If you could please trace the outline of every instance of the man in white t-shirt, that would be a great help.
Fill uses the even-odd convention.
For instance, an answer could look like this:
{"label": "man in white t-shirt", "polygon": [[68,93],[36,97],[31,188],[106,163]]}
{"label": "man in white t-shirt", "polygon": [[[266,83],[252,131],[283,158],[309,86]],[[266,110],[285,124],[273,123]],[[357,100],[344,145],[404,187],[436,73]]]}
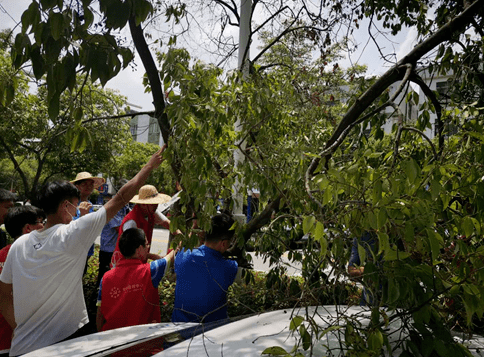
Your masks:
{"label": "man in white t-shirt", "polygon": [[47,221],[43,229],[21,236],[11,247],[0,278],[0,310],[9,324],[15,329],[9,356],[17,356],[76,336],[77,331],[88,322],[82,287],[82,275],[88,250],[107,222],[136,194],[151,172],[161,164],[164,147],[150,158],[148,162],[133,179],[123,186],[116,196],[107,203],[98,211],[73,221],[72,217],[76,215],[79,198],[79,190],[71,183],[67,181],[49,182],[42,190],[38,206],[44,210],[47,216]]}

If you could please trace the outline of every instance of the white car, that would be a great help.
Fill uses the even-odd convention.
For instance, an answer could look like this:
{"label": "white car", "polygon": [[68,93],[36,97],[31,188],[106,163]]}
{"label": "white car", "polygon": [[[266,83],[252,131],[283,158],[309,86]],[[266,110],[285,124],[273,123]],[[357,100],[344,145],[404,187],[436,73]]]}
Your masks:
{"label": "white car", "polygon": [[[345,356],[345,327],[348,319],[353,320],[356,325],[364,326],[369,323],[371,313],[368,308],[356,306],[350,307],[342,305],[323,306],[273,311],[243,318],[237,318],[232,322],[226,323],[222,321],[203,325],[192,323],[177,324],[173,323],[150,324],[123,328],[94,334],[53,345],[27,354],[22,357],[98,357],[102,356],[123,357],[169,357],[218,357],[222,356],[233,357],[261,356],[263,352],[273,351],[273,355],[287,356],[282,351],[290,352],[296,344],[300,344],[295,351],[301,356]],[[384,346],[382,350],[386,356],[398,356],[402,351],[397,342],[406,336],[399,318],[384,328],[389,330],[389,343],[392,349],[390,355]],[[303,319],[309,315],[318,326],[321,337],[310,349],[304,349],[300,336],[301,326],[305,324],[305,328],[311,335],[312,329],[309,323]],[[467,346],[473,356],[484,356],[484,338],[475,335],[469,340],[455,334],[454,340]]]}

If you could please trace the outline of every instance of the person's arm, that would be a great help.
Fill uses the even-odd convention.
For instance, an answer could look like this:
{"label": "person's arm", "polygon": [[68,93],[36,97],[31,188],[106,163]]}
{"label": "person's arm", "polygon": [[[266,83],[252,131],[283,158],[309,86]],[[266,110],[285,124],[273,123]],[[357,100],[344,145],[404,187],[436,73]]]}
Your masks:
{"label": "person's arm", "polygon": [[139,190],[153,170],[160,166],[161,162],[163,161],[162,154],[166,147],[166,143],[163,147],[154,154],[152,156],[148,162],[136,175],[136,176],[123,186],[113,198],[104,205],[106,212],[106,222],[109,222],[121,208],[129,202]]}
{"label": "person's arm", "polygon": [[164,258],[159,255],[154,253],[148,253],[147,258],[149,260],[158,260]]}
{"label": "person's arm", "polygon": [[15,330],[16,325],[14,313],[13,298],[13,289],[12,284],[7,284],[0,281],[0,311],[3,316],[10,326]]}
{"label": "person's arm", "polygon": [[98,306],[97,308],[96,321],[96,327],[98,332],[102,331],[102,329],[106,321],[103,315],[101,310],[101,306]]}
{"label": "person's arm", "polygon": [[180,241],[178,245],[175,249],[171,250],[169,254],[168,254],[164,257],[167,261],[168,265],[172,265],[174,264],[174,260],[176,255],[179,251],[180,250],[182,245],[182,241]]}
{"label": "person's arm", "polygon": [[[163,226],[164,228],[169,230],[171,221],[162,213],[161,213],[158,211],[156,211],[154,216],[155,224]],[[173,231],[173,235],[178,235],[182,233],[178,228],[174,233]]]}

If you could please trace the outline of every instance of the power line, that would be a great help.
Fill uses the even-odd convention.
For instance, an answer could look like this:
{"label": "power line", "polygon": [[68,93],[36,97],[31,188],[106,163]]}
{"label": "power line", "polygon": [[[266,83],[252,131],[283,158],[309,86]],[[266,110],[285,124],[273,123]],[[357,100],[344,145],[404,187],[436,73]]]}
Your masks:
{"label": "power line", "polygon": [[20,23],[16,21],[10,14],[3,6],[0,2],[0,10],[6,14],[13,20],[16,25],[16,26]]}

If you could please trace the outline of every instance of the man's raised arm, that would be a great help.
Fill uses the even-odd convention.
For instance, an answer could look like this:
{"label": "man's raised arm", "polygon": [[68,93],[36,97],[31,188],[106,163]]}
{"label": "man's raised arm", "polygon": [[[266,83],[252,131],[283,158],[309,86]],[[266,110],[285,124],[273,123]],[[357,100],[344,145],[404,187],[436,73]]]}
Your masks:
{"label": "man's raised arm", "polygon": [[163,159],[162,154],[166,148],[166,144],[152,156],[148,162],[130,181],[125,184],[111,200],[104,205],[106,212],[106,222],[109,222],[121,208],[129,202],[139,190],[153,170],[160,166]]}

